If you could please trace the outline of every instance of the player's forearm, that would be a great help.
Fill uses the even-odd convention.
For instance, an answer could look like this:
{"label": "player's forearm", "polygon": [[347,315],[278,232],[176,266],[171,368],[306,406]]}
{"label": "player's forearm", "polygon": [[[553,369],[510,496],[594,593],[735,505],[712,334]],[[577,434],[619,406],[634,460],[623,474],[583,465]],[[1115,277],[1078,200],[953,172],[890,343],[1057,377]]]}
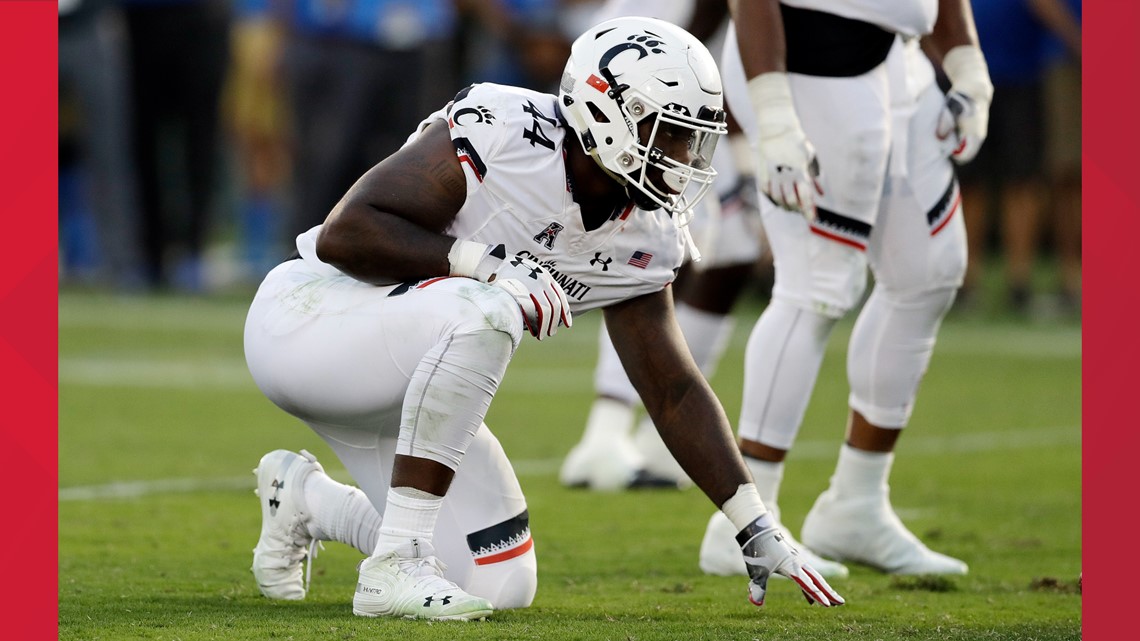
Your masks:
{"label": "player's forearm", "polygon": [[663,441],[677,462],[698,487],[719,507],[736,493],[740,485],[753,482],[741,458],[733,436],[729,422],[723,408],[703,378],[697,378],[690,387],[679,392],[676,398],[667,398],[665,404],[654,408],[647,407]]}
{"label": "player's forearm", "polygon": [[696,0],[693,12],[686,30],[703,42],[712,37],[728,15],[728,8],[726,0]]}
{"label": "player's forearm", "polygon": [[448,252],[456,239],[423,228],[398,216],[384,212],[363,203],[341,202],[326,222],[317,240],[317,253],[319,258],[358,280],[375,284],[390,284],[396,282],[416,280],[449,274]]}
{"label": "player's forearm", "polygon": [[775,71],[786,72],[786,48],[782,18],[777,0],[729,0],[729,8],[734,20],[739,49],[744,70],[747,78],[751,79],[764,73]]}
{"label": "player's forearm", "polygon": [[1073,56],[1081,56],[1081,27],[1077,18],[1065,3],[1060,0],[1029,0],[1028,6],[1038,20],[1048,28],[1052,33],[1063,41]]}
{"label": "player's forearm", "polygon": [[937,20],[929,39],[934,48],[943,55],[955,47],[963,45],[978,46],[978,38],[969,0],[939,0],[939,11]]}
{"label": "player's forearm", "polygon": [[605,308],[606,326],[623,366],[668,449],[697,486],[719,507],[735,493],[741,484],[750,483],[751,478],[741,459],[723,408],[692,358],[674,316],[671,288]]}

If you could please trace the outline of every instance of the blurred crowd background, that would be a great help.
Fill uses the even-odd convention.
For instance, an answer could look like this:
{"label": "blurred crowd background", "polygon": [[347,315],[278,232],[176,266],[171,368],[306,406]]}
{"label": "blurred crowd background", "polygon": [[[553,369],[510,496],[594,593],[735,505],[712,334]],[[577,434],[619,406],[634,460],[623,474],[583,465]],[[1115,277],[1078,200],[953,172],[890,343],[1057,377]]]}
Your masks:
{"label": "blurred crowd background", "polygon": [[[359,175],[398,148],[420,120],[471,82],[489,81],[554,92],[572,40],[589,25],[602,0],[59,0],[59,247],[61,288],[89,288],[124,293],[178,292],[201,294],[251,287],[291,252],[294,236],[320,222]],[[1081,0],[973,0],[975,17],[995,88],[989,137],[976,161],[960,170],[972,254],[966,283],[955,307],[965,313],[1079,318],[1081,287]]]}

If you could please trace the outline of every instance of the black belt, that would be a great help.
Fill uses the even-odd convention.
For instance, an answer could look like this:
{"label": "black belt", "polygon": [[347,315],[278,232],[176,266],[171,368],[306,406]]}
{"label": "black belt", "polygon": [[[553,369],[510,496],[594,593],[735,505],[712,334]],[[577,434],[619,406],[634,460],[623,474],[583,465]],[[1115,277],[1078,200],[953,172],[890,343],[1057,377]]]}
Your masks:
{"label": "black belt", "polygon": [[821,11],[791,7],[781,4],[780,8],[783,20],[786,45],[786,63],[787,71],[806,75],[828,77],[854,77],[868,72],[886,60],[895,38],[895,34],[871,23],[842,17]]}

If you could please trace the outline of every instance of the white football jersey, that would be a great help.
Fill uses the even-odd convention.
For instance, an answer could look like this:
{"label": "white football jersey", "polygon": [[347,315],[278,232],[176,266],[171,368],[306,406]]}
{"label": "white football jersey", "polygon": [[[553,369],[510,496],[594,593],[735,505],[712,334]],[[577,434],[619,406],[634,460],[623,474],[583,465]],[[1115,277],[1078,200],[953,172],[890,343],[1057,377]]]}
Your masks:
{"label": "white football jersey", "polygon": [[820,11],[877,25],[886,30],[908,36],[920,36],[930,33],[936,21],[938,10],[938,0],[780,0],[781,3],[792,7]]}
{"label": "white football jersey", "polygon": [[[646,294],[658,292],[673,281],[684,256],[683,238],[668,214],[660,210],[649,212],[628,205],[599,228],[586,232],[579,207],[573,197],[573,178],[568,174],[563,144],[580,144],[569,137],[556,107],[556,96],[504,85],[478,84],[464,89],[449,105],[427,117],[409,139],[409,143],[433,121],[446,120],[466,177],[467,199],[446,234],[491,245],[505,244],[508,254],[530,258],[545,267],[565,291],[574,315]],[[319,226],[297,237],[299,253],[307,260],[315,260],[315,241]]]}

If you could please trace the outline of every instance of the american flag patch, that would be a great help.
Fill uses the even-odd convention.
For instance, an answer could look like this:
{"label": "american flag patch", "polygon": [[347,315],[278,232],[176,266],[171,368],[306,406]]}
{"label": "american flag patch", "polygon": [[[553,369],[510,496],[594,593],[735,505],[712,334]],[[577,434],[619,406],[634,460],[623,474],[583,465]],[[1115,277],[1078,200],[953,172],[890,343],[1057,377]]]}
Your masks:
{"label": "american flag patch", "polygon": [[632,265],[638,268],[645,269],[648,265],[653,256],[652,254],[641,251],[635,251],[627,262],[627,264]]}

